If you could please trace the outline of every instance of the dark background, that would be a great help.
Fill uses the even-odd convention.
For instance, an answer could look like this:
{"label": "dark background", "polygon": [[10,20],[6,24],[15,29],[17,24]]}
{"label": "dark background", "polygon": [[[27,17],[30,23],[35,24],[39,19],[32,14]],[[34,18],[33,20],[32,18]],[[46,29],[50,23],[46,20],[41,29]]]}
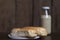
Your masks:
{"label": "dark background", "polygon": [[52,17],[52,33],[60,33],[59,30],[60,32],[60,0],[0,0],[0,32],[3,33],[9,33],[9,32],[12,28],[17,27],[30,26],[41,26],[41,21],[40,16],[44,11],[42,9],[43,6],[50,6],[51,9],[50,9],[49,13]]}

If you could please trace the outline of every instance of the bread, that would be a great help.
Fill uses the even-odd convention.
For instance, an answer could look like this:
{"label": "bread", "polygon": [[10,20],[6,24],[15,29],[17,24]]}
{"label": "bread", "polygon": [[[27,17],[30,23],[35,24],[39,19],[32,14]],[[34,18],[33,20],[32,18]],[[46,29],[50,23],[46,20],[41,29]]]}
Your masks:
{"label": "bread", "polygon": [[45,30],[47,29],[43,27],[39,27],[27,26],[28,27],[18,28],[13,28],[11,32],[11,35],[17,36],[21,37],[19,36],[26,37],[34,37],[38,35],[39,36],[47,36],[48,34],[47,30]]}
{"label": "bread", "polygon": [[11,35],[17,36],[20,37],[20,36],[25,37],[33,37],[37,36],[36,31],[34,29],[30,29],[20,28],[15,28],[11,31]]}

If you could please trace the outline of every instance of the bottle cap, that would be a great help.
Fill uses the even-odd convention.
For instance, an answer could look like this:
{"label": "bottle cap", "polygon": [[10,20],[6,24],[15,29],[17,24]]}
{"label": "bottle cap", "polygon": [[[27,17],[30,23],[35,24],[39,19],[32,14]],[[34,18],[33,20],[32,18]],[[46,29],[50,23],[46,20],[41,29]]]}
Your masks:
{"label": "bottle cap", "polygon": [[46,10],[51,8],[48,6],[43,6],[45,7],[41,7]]}

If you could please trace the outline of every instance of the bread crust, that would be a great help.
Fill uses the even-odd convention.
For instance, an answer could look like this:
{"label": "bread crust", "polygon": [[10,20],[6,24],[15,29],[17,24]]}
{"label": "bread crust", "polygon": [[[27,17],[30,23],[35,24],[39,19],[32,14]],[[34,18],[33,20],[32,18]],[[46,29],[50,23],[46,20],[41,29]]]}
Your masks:
{"label": "bread crust", "polygon": [[37,27],[33,26],[35,27],[31,26],[26,26],[28,27],[24,27],[24,29],[34,29],[36,31],[37,35],[42,36],[47,36],[48,34],[47,29],[43,27]]}

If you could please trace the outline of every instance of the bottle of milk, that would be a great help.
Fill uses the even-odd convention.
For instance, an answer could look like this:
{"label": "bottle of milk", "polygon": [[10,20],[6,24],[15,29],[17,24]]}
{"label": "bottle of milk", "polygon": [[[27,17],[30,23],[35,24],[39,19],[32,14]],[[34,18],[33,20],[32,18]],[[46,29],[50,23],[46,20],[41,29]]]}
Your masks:
{"label": "bottle of milk", "polygon": [[51,34],[51,15],[48,14],[48,10],[51,8],[47,6],[42,8],[46,11],[45,12],[43,15],[41,15],[42,26],[46,28],[48,32],[48,34]]}

